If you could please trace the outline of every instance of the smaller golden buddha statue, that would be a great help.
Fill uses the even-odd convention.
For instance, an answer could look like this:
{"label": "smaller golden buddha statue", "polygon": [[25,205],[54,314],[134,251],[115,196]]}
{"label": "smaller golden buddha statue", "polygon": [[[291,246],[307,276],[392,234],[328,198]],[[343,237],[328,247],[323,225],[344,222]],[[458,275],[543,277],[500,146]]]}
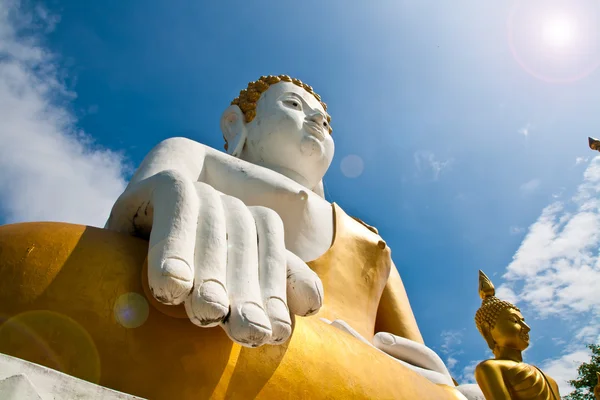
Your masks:
{"label": "smaller golden buddha statue", "polygon": [[524,363],[522,357],[522,353],[529,345],[529,336],[530,328],[526,323],[519,309],[515,305],[495,297],[495,288],[491,281],[483,272],[479,270],[479,294],[482,299],[482,304],[476,313],[475,318],[476,326],[496,358],[479,363],[475,370],[475,378],[487,400],[560,400],[559,390],[555,381],[535,366]]}

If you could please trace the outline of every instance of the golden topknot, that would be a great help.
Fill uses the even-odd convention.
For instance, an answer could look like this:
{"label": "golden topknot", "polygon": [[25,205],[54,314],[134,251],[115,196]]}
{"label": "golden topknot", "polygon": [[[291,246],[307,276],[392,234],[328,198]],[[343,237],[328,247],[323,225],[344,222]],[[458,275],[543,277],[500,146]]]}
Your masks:
{"label": "golden topknot", "polygon": [[477,311],[475,317],[475,322],[478,329],[487,341],[490,331],[494,328],[498,316],[504,309],[511,308],[520,312],[519,308],[509,302],[501,300],[495,296],[495,288],[493,284],[483,271],[479,270],[479,294],[482,300],[482,305]]}

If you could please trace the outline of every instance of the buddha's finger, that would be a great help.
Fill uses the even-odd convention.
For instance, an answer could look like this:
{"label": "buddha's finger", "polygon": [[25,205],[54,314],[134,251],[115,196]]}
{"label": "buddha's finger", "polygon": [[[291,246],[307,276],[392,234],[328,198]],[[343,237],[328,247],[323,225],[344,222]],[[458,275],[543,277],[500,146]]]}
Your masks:
{"label": "buddha's finger", "polygon": [[200,202],[196,237],[194,267],[195,271],[194,278],[194,287],[191,295],[186,298],[185,305],[186,311],[191,321],[195,324],[202,327],[210,327],[218,325],[226,316],[229,310],[229,300],[226,288],[227,238],[226,221],[225,213],[220,195],[215,189],[204,183],[196,182],[195,186]]}
{"label": "buddha's finger", "polygon": [[278,214],[273,210],[263,207],[250,207],[256,225],[258,240],[258,256],[259,278],[264,306],[271,323],[272,331],[270,342],[274,344],[285,342],[292,333],[292,324],[286,300],[286,278],[287,274],[285,241],[283,224]]}
{"label": "buddha's finger", "polygon": [[[184,300],[192,289],[193,281],[193,262],[198,214],[198,198],[193,183],[177,171],[167,170],[148,178],[146,184],[151,183],[151,197],[150,204],[153,214],[152,228],[149,240],[148,263],[148,276],[149,286],[156,299],[165,304],[179,304]],[[137,213],[142,213],[146,211],[140,209]]]}
{"label": "buddha's finger", "polygon": [[338,319],[331,322],[330,323],[331,325],[352,336],[366,344],[370,346],[374,347],[373,344],[368,341],[348,324],[345,321]]}
{"label": "buddha's finger", "polygon": [[388,333],[380,332],[375,335],[373,339],[373,343],[377,348],[398,359],[409,363],[415,366],[440,373],[449,377],[450,374],[442,360],[435,352],[424,345],[405,338]]}
{"label": "buddha's finger", "polygon": [[312,315],[319,311],[323,303],[323,286],[321,281],[317,274],[309,268],[307,264],[292,252],[286,250],[287,270],[287,303],[290,310],[294,315],[305,316]]}
{"label": "buddha's finger", "polygon": [[224,329],[232,340],[247,347],[255,347],[266,343],[270,338],[272,332],[270,322],[263,307],[263,303],[259,284],[258,265],[257,235],[255,222],[251,213],[245,205],[239,199],[223,195],[221,197],[225,209],[228,243],[227,270],[226,283],[230,301],[230,313],[222,325]]}

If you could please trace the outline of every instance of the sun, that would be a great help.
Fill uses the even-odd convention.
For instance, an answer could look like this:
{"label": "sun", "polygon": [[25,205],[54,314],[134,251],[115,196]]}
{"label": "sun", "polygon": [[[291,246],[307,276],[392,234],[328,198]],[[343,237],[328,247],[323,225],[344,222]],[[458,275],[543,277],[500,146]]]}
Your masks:
{"label": "sun", "polygon": [[546,18],[542,23],[542,39],[545,44],[554,47],[565,48],[574,43],[576,34],[575,28],[576,28],[574,21],[566,15],[556,15]]}

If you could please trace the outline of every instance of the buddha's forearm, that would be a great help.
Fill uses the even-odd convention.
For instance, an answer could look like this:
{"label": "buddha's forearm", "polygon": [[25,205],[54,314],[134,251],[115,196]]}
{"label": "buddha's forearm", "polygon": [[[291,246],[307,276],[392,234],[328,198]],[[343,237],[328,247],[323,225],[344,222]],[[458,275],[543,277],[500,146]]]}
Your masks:
{"label": "buddha's forearm", "polygon": [[388,332],[414,341],[423,344],[424,342],[412,310],[407,294],[400,276],[394,264],[392,264],[391,271],[380,301],[377,315],[375,332]]}
{"label": "buddha's forearm", "polygon": [[200,143],[184,138],[177,137],[164,140],[152,149],[144,159],[134,174],[130,181],[129,186],[155,175],[163,171],[172,170],[193,181],[198,181],[203,171],[204,161],[206,154],[206,147]]}

